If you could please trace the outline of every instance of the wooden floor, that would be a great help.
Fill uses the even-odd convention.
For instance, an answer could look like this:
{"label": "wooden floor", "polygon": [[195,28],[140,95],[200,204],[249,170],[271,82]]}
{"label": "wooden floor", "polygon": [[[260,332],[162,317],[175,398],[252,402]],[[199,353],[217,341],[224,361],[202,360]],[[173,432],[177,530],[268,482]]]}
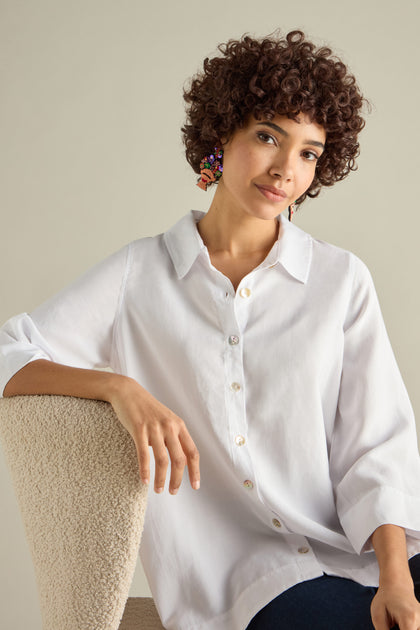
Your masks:
{"label": "wooden floor", "polygon": [[152,598],[150,597],[130,597],[127,601],[123,617],[118,630],[163,630],[163,627],[161,623]]}

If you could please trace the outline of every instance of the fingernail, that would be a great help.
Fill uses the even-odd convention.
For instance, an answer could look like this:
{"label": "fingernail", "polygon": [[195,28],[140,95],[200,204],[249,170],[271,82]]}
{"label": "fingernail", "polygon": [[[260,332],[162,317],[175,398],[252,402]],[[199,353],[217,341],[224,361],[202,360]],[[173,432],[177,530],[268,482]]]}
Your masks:
{"label": "fingernail", "polygon": [[143,483],[146,485],[149,485],[149,479],[147,478],[145,479],[143,479]]}
{"label": "fingernail", "polygon": [[193,489],[198,490],[200,487],[200,481],[194,481],[192,485],[193,487]]}
{"label": "fingernail", "polygon": [[164,489],[162,486],[161,488],[157,488],[156,491],[156,493],[162,493]]}
{"label": "fingernail", "polygon": [[170,489],[170,494],[176,495],[175,494],[177,493],[178,489]]}

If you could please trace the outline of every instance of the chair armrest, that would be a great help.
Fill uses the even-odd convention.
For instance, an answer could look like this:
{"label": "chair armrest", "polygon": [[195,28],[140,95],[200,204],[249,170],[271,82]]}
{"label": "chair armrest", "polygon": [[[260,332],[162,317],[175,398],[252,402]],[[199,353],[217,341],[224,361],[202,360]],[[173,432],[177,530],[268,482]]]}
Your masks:
{"label": "chair armrest", "polygon": [[111,405],[105,402],[68,397],[43,395],[39,396],[21,396],[0,399],[0,439],[9,468],[35,569],[44,630],[117,630],[122,616],[136,565],[146,509],[147,488],[140,480],[136,450],[132,438],[119,421]]}

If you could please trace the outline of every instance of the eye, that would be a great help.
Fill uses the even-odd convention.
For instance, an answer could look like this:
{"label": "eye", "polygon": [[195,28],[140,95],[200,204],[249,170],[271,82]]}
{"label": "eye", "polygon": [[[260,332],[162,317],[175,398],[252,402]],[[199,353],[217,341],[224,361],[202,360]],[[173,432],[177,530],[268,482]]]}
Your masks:
{"label": "eye", "polygon": [[269,134],[265,132],[257,132],[257,137],[261,140],[266,144],[275,144],[275,139]]}
{"label": "eye", "polygon": [[312,151],[307,150],[303,152],[303,156],[310,161],[317,161],[319,158],[318,154]]}

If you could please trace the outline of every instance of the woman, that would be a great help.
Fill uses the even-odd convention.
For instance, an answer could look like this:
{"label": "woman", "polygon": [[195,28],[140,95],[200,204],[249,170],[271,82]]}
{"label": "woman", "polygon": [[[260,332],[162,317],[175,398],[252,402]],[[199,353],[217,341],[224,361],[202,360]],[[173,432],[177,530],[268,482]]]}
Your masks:
{"label": "woman", "polygon": [[[142,561],[164,626],[171,629],[252,630],[280,628],[399,628],[409,630],[420,628],[419,580],[420,576],[420,471],[412,409],[389,344],[370,274],[355,255],[310,237],[284,217],[292,218],[294,207],[355,169],[363,99],[353,77],[328,48],[317,49],[297,30],[285,38],[243,39],[219,46],[221,55],[208,59],[183,96],[188,104],[184,136],[188,162],[200,176],[199,187],[218,186],[207,213],[192,211],[163,235],[134,241],[29,315],[14,316],[1,330],[2,380],[5,396],[48,393],[108,400],[136,443],[141,477],[146,484],[153,478],[155,493],[150,493],[141,550]],[[163,492],[170,459],[169,493]],[[180,485],[187,465],[191,482]],[[91,369],[110,365],[115,373]]]}

